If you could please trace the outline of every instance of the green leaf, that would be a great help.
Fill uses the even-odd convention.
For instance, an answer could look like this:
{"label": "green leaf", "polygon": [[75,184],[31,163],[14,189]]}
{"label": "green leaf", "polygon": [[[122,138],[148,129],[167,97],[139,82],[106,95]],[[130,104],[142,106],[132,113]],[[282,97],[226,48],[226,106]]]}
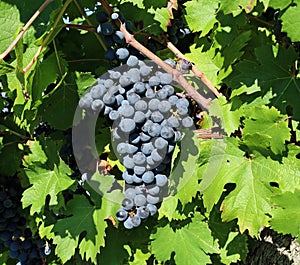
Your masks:
{"label": "green leaf", "polygon": [[244,125],[243,132],[243,139],[245,139],[245,144],[248,144],[249,140],[248,137],[254,134],[255,137],[258,137],[256,142],[254,138],[250,138],[250,145],[254,148],[266,147],[270,147],[274,154],[281,154],[285,149],[285,142],[290,139],[290,130],[288,126],[288,121],[286,116],[280,114],[280,112],[273,107],[269,108],[266,106],[262,106],[260,107],[248,108],[245,114],[247,118],[243,121]]}
{"label": "green leaf", "polygon": [[[99,253],[100,247],[104,245],[105,230],[107,226],[106,219],[118,209],[119,205],[113,202],[100,197],[98,197],[98,203],[101,207],[91,205],[85,196],[75,195],[73,199],[68,202],[67,207],[67,214],[71,216],[57,221],[53,228],[55,235],[53,239],[53,243],[58,245],[55,249],[55,253],[61,260],[64,263],[70,259],[74,254],[77,247],[79,248],[79,251],[82,258],[87,260],[91,259],[92,263],[96,263],[96,255]],[[85,235],[82,239],[80,236],[85,231]]]}
{"label": "green leaf", "polygon": [[54,206],[58,204],[58,198],[57,200],[58,193],[70,187],[74,182],[69,176],[71,172],[70,168],[61,160],[59,166],[55,165],[53,170],[35,164],[31,167],[28,167],[25,171],[30,183],[32,186],[26,189],[23,193],[22,201],[24,209],[25,208],[31,205],[30,212],[33,216],[34,213],[40,213],[43,209],[45,205],[46,196],[50,195],[50,200],[49,205]]}
{"label": "green leaf", "polygon": [[160,22],[160,27],[165,31],[167,31],[167,26],[169,23],[170,19],[170,15],[167,9],[165,8],[159,8],[155,9],[150,9],[149,12],[150,13],[154,14],[154,20]]}
{"label": "green leaf", "polygon": [[133,261],[129,262],[129,265],[146,265],[147,263],[148,258],[152,255],[151,254],[150,252],[144,253],[140,250],[138,248],[136,252],[134,255]]}
{"label": "green leaf", "polygon": [[12,5],[7,3],[3,1],[0,1],[0,23],[1,27],[0,34],[0,54],[4,52],[7,49],[14,39],[21,25],[19,12],[15,5]]}
{"label": "green leaf", "polygon": [[228,183],[236,183],[235,189],[226,196],[221,207],[223,221],[229,221],[237,218],[240,231],[242,232],[248,229],[250,235],[257,235],[257,231],[264,225],[267,225],[268,218],[266,215],[270,208],[270,204],[269,199],[273,193],[273,190],[269,183],[279,181],[279,175],[286,175],[286,170],[289,166],[282,165],[278,162],[262,156],[258,155],[252,158],[248,158],[244,156],[244,152],[238,148],[240,142],[236,139],[226,137],[224,142],[214,141],[211,151],[209,160],[202,175],[202,180],[200,184],[200,191],[202,192],[204,204],[209,212],[213,206],[218,202],[224,190],[224,186]]}
{"label": "green leaf", "polygon": [[78,93],[80,97],[84,95],[86,92],[87,88],[93,85],[96,81],[95,77],[90,73],[85,73],[75,72],[76,78],[76,82],[78,89]]}
{"label": "green leaf", "polygon": [[216,13],[216,9],[218,8],[219,2],[218,0],[206,1],[200,0],[196,0],[194,1],[190,1],[186,3],[185,4],[186,8],[185,9],[186,13],[185,17],[189,27],[192,31],[201,31],[201,35],[206,35],[213,27],[214,23],[218,22],[217,21],[215,17]]}
{"label": "green leaf", "polygon": [[281,9],[281,10],[285,9],[288,5],[292,3],[292,0],[270,0],[269,2],[269,6],[274,8],[275,9]]}
{"label": "green leaf", "polygon": [[238,109],[233,111],[231,103],[228,103],[225,97],[223,96],[212,101],[212,103],[209,110],[210,115],[215,116],[221,119],[221,126],[222,126],[224,130],[228,135],[238,129],[238,128],[240,124],[240,119],[241,113]]}
{"label": "green leaf", "polygon": [[190,48],[191,52],[186,54],[186,57],[192,62],[200,69],[203,71],[203,72],[212,83],[217,84],[217,76],[218,72],[220,69],[220,67],[216,65],[215,50],[211,49],[207,51],[203,51],[203,47],[198,48],[194,43]]}
{"label": "green leaf", "polygon": [[54,127],[58,129],[62,129],[63,130],[71,127],[72,125],[73,119],[78,102],[78,94],[76,88],[74,79],[72,77],[68,78],[68,75],[60,86],[52,93],[46,97],[43,103],[40,107],[41,114],[43,115],[44,120]]}
{"label": "green leaf", "polygon": [[181,142],[181,149],[177,156],[178,161],[173,167],[170,175],[169,192],[170,196],[164,199],[160,208],[159,213],[160,217],[166,216],[169,220],[174,219],[182,219],[184,216],[179,213],[176,209],[178,204],[178,200],[184,205],[191,201],[195,197],[198,190],[197,166],[196,166],[199,154],[198,146],[198,141],[197,136],[190,131],[186,131],[186,134],[183,138]]}
{"label": "green leaf", "polygon": [[[206,264],[210,262],[208,254],[217,253],[219,252],[217,245],[212,238],[211,233],[206,222],[202,221],[203,217],[197,213],[191,222],[180,228],[174,229],[169,225],[157,228],[156,233],[151,236],[152,241],[151,246],[152,252],[158,260],[167,261],[170,257],[172,252],[176,253],[174,259],[177,265],[183,265]],[[172,239],[166,245],[166,239]]]}
{"label": "green leaf", "polygon": [[10,64],[5,62],[5,61],[1,59],[0,62],[0,76],[14,71],[16,69]]}
{"label": "green leaf", "polygon": [[38,162],[42,164],[46,163],[47,159],[47,157],[44,151],[43,150],[41,145],[39,141],[29,141],[28,144],[31,153],[29,155],[25,156],[24,157],[24,163],[26,163],[29,167],[29,165],[33,165],[34,163]]}
{"label": "green leaf", "polygon": [[295,193],[290,192],[286,192],[282,194],[274,196],[271,198],[273,206],[271,212],[272,218],[270,222],[272,228],[278,232],[285,234],[291,234],[295,237],[299,235],[300,231],[300,225],[299,221],[300,217],[299,210],[300,194],[300,190],[295,190]]}
{"label": "green leaf", "polygon": [[282,31],[287,32],[288,35],[294,43],[295,42],[300,41],[300,34],[298,29],[300,26],[300,20],[299,16],[300,8],[300,4],[298,1],[297,6],[290,6],[284,13],[281,17],[282,23]]}
{"label": "green leaf", "polygon": [[221,258],[221,262],[227,265],[231,264],[240,260],[245,260],[248,251],[247,244],[247,237],[245,234],[241,234],[238,232],[232,232],[230,233],[229,234],[228,241],[227,241],[225,246],[221,250],[220,256]]}

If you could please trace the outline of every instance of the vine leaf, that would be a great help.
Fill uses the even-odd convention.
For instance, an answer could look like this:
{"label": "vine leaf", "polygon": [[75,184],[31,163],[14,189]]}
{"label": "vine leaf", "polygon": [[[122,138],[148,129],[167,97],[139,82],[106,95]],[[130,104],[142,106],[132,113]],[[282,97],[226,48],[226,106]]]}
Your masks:
{"label": "vine leaf", "polygon": [[212,1],[192,1],[185,3],[186,9],[186,15],[185,17],[187,21],[189,28],[193,31],[202,31],[201,35],[204,35],[208,33],[217,21],[215,16],[216,12],[217,7],[218,9],[219,2],[218,0],[214,0]]}
{"label": "vine leaf", "polygon": [[224,130],[227,134],[233,133],[234,131],[238,129],[240,122],[241,111],[237,110],[232,110],[232,106],[230,102],[229,104],[224,96],[222,96],[212,101],[212,103],[209,110],[210,114],[211,115],[215,116],[221,119],[221,123]]}
{"label": "vine leaf", "polygon": [[[152,252],[158,260],[168,260],[170,257],[172,252],[175,252],[175,256],[174,258],[177,265],[205,264],[210,262],[210,259],[207,253],[219,253],[219,248],[218,250],[217,244],[214,240],[208,227],[207,223],[202,221],[203,217],[199,214],[196,214],[191,223],[187,224],[180,228],[174,229],[169,225],[162,227],[158,227],[156,233],[150,237],[154,240],[151,242]],[[166,244],[166,238],[170,238],[173,239]]]}
{"label": "vine leaf", "polygon": [[0,54],[4,52],[12,42],[13,41],[15,37],[15,33],[19,30],[20,25],[18,22],[20,21],[20,17],[19,12],[15,5],[11,5],[1,0],[0,5],[0,22],[1,26],[0,39]]}
{"label": "vine leaf", "polygon": [[[96,257],[99,252],[101,246],[104,246],[105,230],[107,226],[106,220],[110,215],[116,211],[119,206],[115,203],[107,200],[98,196],[98,201],[96,205],[91,205],[89,201],[83,195],[77,195],[67,203],[67,214],[72,216],[58,220],[56,224],[54,224],[52,231],[56,234],[52,242],[57,245],[55,252],[64,264],[68,260],[75,254],[75,249],[79,247],[79,252],[82,258],[87,260],[91,259],[92,262],[96,263]],[[85,236],[80,240],[80,235],[85,232]]]}
{"label": "vine leaf", "polygon": [[30,212],[32,216],[35,213],[40,213],[43,209],[45,205],[47,196],[50,196],[49,206],[55,206],[59,204],[58,195],[61,191],[68,189],[74,182],[69,176],[72,172],[62,159],[58,157],[55,151],[57,147],[54,143],[46,142],[32,141],[27,144],[30,146],[31,153],[24,157],[23,163],[25,167],[24,172],[28,179],[31,186],[24,191],[22,199],[23,208],[30,206]]}
{"label": "vine leaf", "polygon": [[222,203],[221,209],[223,221],[229,221],[237,218],[239,227],[242,232],[248,229],[250,235],[256,235],[261,226],[268,224],[268,218],[266,214],[271,208],[269,198],[275,193],[274,189],[270,186],[270,182],[278,182],[282,178],[286,176],[286,173],[290,171],[289,165],[284,165],[269,158],[266,158],[258,154],[256,157],[248,158],[244,156],[244,152],[239,149],[239,140],[232,138],[225,138],[223,142],[215,141],[210,154],[210,158],[202,175],[202,180],[200,183],[200,190],[203,195],[204,204],[210,212],[212,207],[218,202],[224,190],[224,186],[228,183],[236,183],[235,189],[226,196]]}
{"label": "vine leaf", "polygon": [[296,29],[300,27],[299,11],[300,13],[300,5],[298,1],[297,6],[290,6],[284,13],[281,17],[282,21],[282,31],[284,31],[288,33],[288,37],[290,37],[293,42],[299,41],[300,39],[300,35],[299,30]]}
{"label": "vine leaf", "polygon": [[271,211],[272,218],[270,222],[273,229],[281,233],[286,234],[291,234],[294,236],[298,236],[300,232],[299,220],[300,216],[299,212],[300,190],[295,190],[295,193],[290,192],[286,192],[272,197],[272,202],[274,206]]}
{"label": "vine leaf", "polygon": [[248,108],[244,115],[248,117],[244,121],[243,135],[246,145],[249,141],[246,139],[252,134],[255,138],[250,137],[251,145],[255,148],[264,147],[262,148],[270,147],[271,151],[275,154],[281,154],[285,149],[285,142],[290,139],[290,130],[288,126],[288,121],[284,115],[281,115],[279,111],[275,107],[269,108],[266,106],[259,106],[261,107]]}
{"label": "vine leaf", "polygon": [[241,234],[238,232],[230,232],[228,238],[228,240],[225,245],[221,250],[220,256],[221,258],[221,262],[225,264],[231,264],[240,260],[245,260],[248,251],[247,244],[247,237],[245,234]]}

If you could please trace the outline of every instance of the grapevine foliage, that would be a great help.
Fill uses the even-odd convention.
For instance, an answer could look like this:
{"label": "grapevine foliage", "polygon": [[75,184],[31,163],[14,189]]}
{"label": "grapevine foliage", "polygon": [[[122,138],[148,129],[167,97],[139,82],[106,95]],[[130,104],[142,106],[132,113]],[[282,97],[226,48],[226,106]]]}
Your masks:
{"label": "grapevine foliage", "polygon": [[[200,264],[244,264],[262,227],[269,227],[280,233],[299,237],[300,167],[300,110],[299,106],[300,92],[299,59],[300,53],[299,19],[300,1],[227,1],[223,0],[159,1],[126,0],[118,1],[106,1],[78,0],[47,0],[36,20],[28,28],[23,27],[45,1],[1,0],[0,5],[0,195],[0,264],[175,264],[179,265]],[[209,110],[205,109],[186,93],[183,85],[172,81],[172,76],[146,58],[150,54],[155,54],[169,65],[169,70],[184,78],[202,95],[211,100]],[[122,29],[121,25],[150,51],[144,53],[134,46]],[[74,129],[88,116],[96,113],[98,119],[88,120],[75,134]],[[221,93],[213,97],[205,80],[209,80]],[[23,35],[9,53],[4,53],[23,29]],[[129,194],[129,183],[136,190],[142,186],[141,193]],[[169,148],[168,158],[158,158],[164,148]],[[127,135],[129,140],[123,141],[115,128]],[[73,143],[81,143],[81,139],[90,139],[79,148]],[[160,162],[153,169],[148,166],[155,159]],[[99,86],[103,86],[106,94],[97,95]],[[174,50],[173,44],[184,54],[184,58]],[[149,120],[153,121],[149,130],[144,128]],[[201,79],[195,69],[204,72]],[[161,114],[170,111],[168,118]]]}

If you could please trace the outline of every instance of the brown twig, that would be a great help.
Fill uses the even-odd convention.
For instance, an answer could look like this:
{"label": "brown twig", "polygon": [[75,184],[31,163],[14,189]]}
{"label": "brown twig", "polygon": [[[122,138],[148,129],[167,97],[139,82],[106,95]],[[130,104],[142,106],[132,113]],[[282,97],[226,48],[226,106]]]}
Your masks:
{"label": "brown twig", "polygon": [[19,40],[20,40],[27,30],[35,20],[40,14],[53,0],[46,0],[34,14],[25,25],[22,29],[21,31],[18,35],[6,50],[6,51],[4,52],[0,55],[0,59],[4,59],[12,50],[15,47]]}
{"label": "brown twig", "polygon": [[48,42],[52,36],[52,34],[51,34],[54,30],[58,24],[67,7],[71,2],[73,0],[66,0],[66,1],[63,6],[55,20],[51,29],[46,37],[43,41],[35,55],[29,63],[23,70],[24,73],[26,73],[32,66],[36,61],[38,57],[41,53],[44,47]]}
{"label": "brown twig", "polygon": [[266,25],[270,27],[274,27],[274,24],[272,23],[270,23],[257,17],[255,17],[249,14],[245,13],[245,15],[248,19],[256,21],[262,24]]}
{"label": "brown twig", "polygon": [[72,28],[81,30],[85,30],[91,32],[96,32],[96,28],[98,27],[90,25],[85,25],[71,24],[65,23],[65,27],[68,28]]}
{"label": "brown twig", "polygon": [[[216,97],[220,97],[221,95],[221,94],[214,86],[209,79],[205,76],[203,72],[201,72],[193,63],[192,68],[192,70],[196,76],[198,76],[205,85],[214,93]],[[167,46],[178,58],[188,60],[189,62],[189,59],[184,56],[178,49],[178,48],[169,41],[167,41]]]}

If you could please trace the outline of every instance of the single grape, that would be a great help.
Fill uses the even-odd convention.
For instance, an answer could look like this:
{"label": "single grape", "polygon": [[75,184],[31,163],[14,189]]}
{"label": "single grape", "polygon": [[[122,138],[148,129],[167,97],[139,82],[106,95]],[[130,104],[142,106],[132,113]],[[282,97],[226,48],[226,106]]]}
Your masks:
{"label": "single grape", "polygon": [[13,251],[15,250],[10,250],[9,253],[10,258],[15,259],[18,257],[19,253],[17,250]]}
{"label": "single grape", "polygon": [[112,107],[106,106],[104,108],[104,114],[103,112],[104,116],[110,115],[109,114],[112,109]]}
{"label": "single grape", "polygon": [[192,118],[188,116],[184,118],[183,118],[181,122],[183,127],[185,128],[189,128],[193,126],[194,122]]}
{"label": "single grape", "polygon": [[106,36],[111,35],[114,33],[114,29],[112,23],[108,22],[105,22],[101,24],[101,28],[100,30],[102,34]]}
{"label": "single grape", "polygon": [[169,101],[171,105],[176,105],[177,100],[178,102],[178,97],[175,95],[173,95],[169,97],[168,100]]}
{"label": "single grape", "polygon": [[180,28],[180,30],[179,28],[176,34],[176,35],[179,39],[183,39],[184,38],[186,34],[184,29]]}
{"label": "single grape", "polygon": [[146,197],[142,194],[137,194],[134,199],[134,201],[135,205],[139,207],[140,206],[142,206],[146,204]]}
{"label": "single grape", "polygon": [[126,64],[130,67],[134,67],[138,65],[139,61],[139,60],[136,56],[130,55],[128,59],[127,60]]}
{"label": "single grape", "polygon": [[142,179],[144,183],[148,184],[154,181],[154,173],[151,171],[147,171],[142,175]]}
{"label": "single grape", "polygon": [[46,244],[45,248],[44,249],[44,254],[47,256],[51,254],[51,249],[49,245],[50,244]]}
{"label": "single grape", "polygon": [[135,128],[136,127],[135,123],[133,119],[125,118],[123,118],[120,122],[119,126],[122,131],[126,133],[128,133],[132,132]]}
{"label": "single grape", "polygon": [[[168,64],[173,68],[176,68],[176,62],[172,59],[167,59],[163,61]],[[173,36],[175,34],[174,32]]]}
{"label": "single grape", "polygon": [[164,116],[158,111],[154,111],[153,113],[152,111],[151,117],[150,117],[152,121],[156,123],[160,123],[164,118]]}
{"label": "single grape", "polygon": [[175,147],[176,146],[172,145],[169,144],[167,153],[169,153],[173,152],[173,151]]}
{"label": "single grape", "polygon": [[179,141],[180,140],[182,135],[180,131],[174,131],[174,139],[173,140],[175,143]]}
{"label": "single grape", "polygon": [[167,99],[168,95],[168,92],[166,90],[162,89],[160,89],[156,94],[159,99]]}
{"label": "single grape", "polygon": [[131,221],[134,227],[138,227],[141,223],[141,219],[138,215],[134,215],[136,216],[131,217]]}
{"label": "single grape", "polygon": [[134,108],[130,105],[123,105],[118,108],[118,112],[119,112],[121,116],[128,118],[129,118],[133,116],[135,112]]}
{"label": "single grape", "polygon": [[151,157],[154,162],[162,162],[163,160],[163,158],[159,153],[157,149],[154,149],[151,154]]}
{"label": "single grape", "polygon": [[96,18],[99,23],[103,23],[107,21],[108,21],[108,17],[107,13],[103,11],[100,11],[96,13]]}
{"label": "single grape", "polygon": [[20,246],[18,242],[12,241],[9,247],[10,247],[10,250],[15,251],[19,250]]}
{"label": "single grape", "polygon": [[125,181],[127,184],[132,184],[134,182],[134,178],[132,174],[131,176],[128,172],[129,171],[125,171],[124,173],[123,171],[122,177]]}
{"label": "single grape", "polygon": [[137,68],[131,68],[127,73],[128,77],[129,76],[132,83],[136,83],[140,81],[141,79],[140,74],[140,70]]}
{"label": "single grape", "polygon": [[152,69],[151,67],[145,65],[140,67],[140,72],[141,76],[145,77],[149,75],[151,73]]}
{"label": "single grape", "polygon": [[117,20],[119,18],[119,14],[115,12],[111,14],[111,19],[113,20]]}
{"label": "single grape", "polygon": [[135,133],[130,134],[129,139],[129,141],[130,143],[135,145],[139,143],[140,141],[140,137],[138,133],[137,132]]}
{"label": "single grape", "polygon": [[126,220],[128,216],[128,212],[122,208],[120,209],[116,212],[116,216],[118,221],[124,221]]}
{"label": "single grape", "polygon": [[[103,36],[104,41],[107,47],[109,47],[113,46],[115,42],[114,41],[113,37],[110,35],[108,36]],[[101,28],[100,29],[101,31]]]}
{"label": "single grape", "polygon": [[125,98],[121,95],[119,94],[115,96],[116,101],[118,106],[120,106],[122,102],[124,99]]}
{"label": "single grape", "polygon": [[139,175],[139,176],[143,174],[145,172],[146,168],[142,166],[134,166],[134,170],[133,168],[134,172],[134,174]]}
{"label": "single grape", "polygon": [[96,99],[92,102],[91,106],[92,110],[98,112],[102,111],[105,106],[105,105],[102,100],[98,99]]}
{"label": "single grape", "polygon": [[43,240],[39,239],[41,240],[38,240],[37,245],[38,248],[42,248],[44,245],[44,244]]}
{"label": "single grape", "polygon": [[152,125],[153,125],[153,122],[151,120],[147,120],[142,127],[142,131],[145,133],[147,133]]}
{"label": "single grape", "polygon": [[106,59],[111,61],[115,59],[116,58],[116,54],[114,50],[111,48],[110,48],[105,52],[104,56]]}
{"label": "single grape", "polygon": [[0,233],[0,237],[1,241],[5,242],[10,240],[12,236],[12,234],[11,233],[7,231],[4,231]]}
{"label": "single grape", "polygon": [[135,174],[134,173],[133,178],[134,183],[138,183],[136,184],[142,183],[142,179]]}
{"label": "single grape", "polygon": [[162,187],[166,185],[168,181],[167,176],[163,174],[157,174],[155,177],[156,181],[156,185],[160,187]]}
{"label": "single grape", "polygon": [[120,115],[119,111],[115,110],[112,110],[109,114],[109,119],[113,121],[118,119],[120,116]]}
{"label": "single grape", "polygon": [[88,93],[84,95],[79,101],[79,107],[85,109],[86,109],[90,108],[93,101],[93,99],[90,93]]}
{"label": "single grape", "polygon": [[169,139],[171,139],[174,135],[174,129],[173,131],[172,127],[166,126],[162,126],[160,133],[160,135],[164,138],[168,140]]}
{"label": "single grape", "polygon": [[128,153],[129,150],[128,145],[127,143],[119,143],[117,146],[117,152],[120,154],[124,154]]}
{"label": "single grape", "polygon": [[160,124],[156,123],[153,123],[152,126],[151,125],[148,131],[148,134],[153,137],[155,137],[159,136],[161,132],[161,128]]}
{"label": "single grape", "polygon": [[141,145],[141,150],[144,155],[150,155],[151,153],[154,149],[154,147],[152,143],[150,141],[149,143],[145,143]]}
{"label": "single grape", "polygon": [[140,100],[140,96],[134,92],[129,93],[127,95],[127,99],[129,102],[129,103],[133,105],[134,104],[138,101]]}
{"label": "single grape", "polygon": [[142,94],[144,93],[146,89],[144,83],[142,82],[136,82],[133,87],[134,91],[138,94]]}
{"label": "single grape", "polygon": [[146,119],[146,115],[141,111],[136,111],[134,115],[133,119],[135,122],[135,123],[139,124],[144,123],[144,122]]}
{"label": "single grape", "polygon": [[117,58],[121,61],[122,61],[126,60],[129,56],[129,52],[128,49],[124,48],[119,48],[118,50],[117,48],[116,54]]}
{"label": "single grape", "polygon": [[155,196],[159,194],[160,190],[160,188],[159,187],[155,185],[154,187],[148,189],[148,194],[153,195],[151,196]]}
{"label": "single grape", "polygon": [[168,118],[167,121],[167,126],[173,127],[174,128],[178,128],[180,125],[179,119],[175,116],[172,116]]}
{"label": "single grape", "polygon": [[121,44],[124,40],[125,42],[125,37],[123,33],[120,31],[116,31],[113,35],[113,39],[116,43]]}
{"label": "single grape", "polygon": [[132,229],[134,227],[132,222],[132,218],[127,218],[124,223],[124,227],[127,229]]}
{"label": "single grape", "polygon": [[5,199],[7,200],[4,200],[3,205],[5,208],[11,208],[13,206],[13,202],[9,199]]}
{"label": "single grape", "polygon": [[156,86],[158,86],[160,83],[160,78],[157,76],[152,76],[150,77],[148,82],[151,87]]}
{"label": "single grape", "polygon": [[171,84],[173,79],[171,74],[167,73],[164,73],[159,76],[160,80],[160,83],[163,85],[167,85]]}
{"label": "single grape", "polygon": [[32,244],[30,240],[27,239],[23,241],[22,244],[22,248],[24,249],[28,249],[32,247]]}
{"label": "single grape", "polygon": [[138,148],[138,147],[131,144],[127,144],[127,148],[128,148],[127,152],[130,154],[133,154],[137,152]]}
{"label": "single grape", "polygon": [[91,89],[90,94],[93,99],[98,99],[102,98],[106,91],[106,90],[105,86],[101,84],[98,84],[94,86]]}
{"label": "single grape", "polygon": [[125,198],[131,199],[135,199],[134,198],[136,195],[135,189],[133,188],[127,188],[124,193]]}
{"label": "single grape", "polygon": [[133,160],[136,165],[141,165],[145,163],[146,161],[146,156],[141,152],[137,152],[137,153],[133,155]]}
{"label": "single grape", "polygon": [[151,204],[147,204],[146,207],[149,211],[151,216],[155,215],[157,212],[157,207],[155,205]]}
{"label": "single grape", "polygon": [[148,105],[146,101],[141,99],[142,100],[138,100],[137,103],[136,101],[134,106],[137,111],[146,111],[148,107]]}
{"label": "single grape", "polygon": [[140,133],[140,138],[142,142],[148,142],[151,138],[152,137],[143,132]]}
{"label": "single grape", "polygon": [[144,206],[142,206],[138,208],[137,211],[137,217],[138,215],[141,219],[145,219],[149,216],[150,212],[149,209],[148,209]]}
{"label": "single grape", "polygon": [[117,71],[108,70],[109,76],[110,78],[114,80],[118,80],[121,76],[121,73]]}
{"label": "single grape", "polygon": [[123,159],[123,165],[128,169],[133,169],[135,165],[133,159],[127,155],[127,157],[126,155]]}
{"label": "single grape", "polygon": [[151,99],[155,97],[156,95],[155,91],[151,88],[150,88],[146,89],[146,90],[145,94],[146,98]]}
{"label": "single grape", "polygon": [[168,141],[161,137],[159,137],[155,139],[154,144],[155,148],[158,148],[156,149],[161,150],[167,147],[168,145]]}
{"label": "single grape", "polygon": [[149,194],[147,196],[147,203],[152,204],[157,204],[159,201],[159,197],[153,196]]}
{"label": "single grape", "polygon": [[114,95],[109,93],[105,93],[107,94],[104,94],[103,98],[103,102],[107,105],[111,106],[112,105],[115,103],[115,99],[116,100]]}
{"label": "single grape", "polygon": [[25,262],[27,259],[27,254],[24,252],[23,252],[19,254],[18,259],[21,263],[21,264],[25,264]]}
{"label": "single grape", "polygon": [[188,108],[186,107],[178,107],[177,112],[180,116],[184,116],[188,114]]}
{"label": "single grape", "polygon": [[148,104],[148,106],[149,110],[154,111],[158,109],[158,106],[160,102],[159,99],[155,98],[154,98],[150,100]]}
{"label": "single grape", "polygon": [[158,163],[154,161],[151,156],[148,156],[146,160],[147,162],[147,167],[145,167],[149,170],[153,169],[153,167]]}
{"label": "single grape", "polygon": [[106,88],[110,88],[114,85],[114,81],[111,79],[105,79],[104,84],[104,85]]}
{"label": "single grape", "polygon": [[158,108],[158,110],[162,113],[169,113],[171,109],[171,105],[169,101],[165,100],[163,100],[159,103]]}
{"label": "single grape", "polygon": [[146,189],[145,189],[144,185],[138,185],[140,186],[135,186],[135,190],[136,194],[143,194]]}
{"label": "single grape", "polygon": [[191,69],[192,69],[192,63],[190,61],[184,59],[180,61],[182,62],[181,63],[180,67],[183,72],[185,72]]}
{"label": "single grape", "polygon": [[119,84],[123,87],[126,87],[131,84],[131,81],[129,77],[125,75],[122,75],[119,80]]}
{"label": "single grape", "polygon": [[122,207],[126,210],[130,210],[134,207],[134,203],[132,199],[125,198],[122,202]]}

